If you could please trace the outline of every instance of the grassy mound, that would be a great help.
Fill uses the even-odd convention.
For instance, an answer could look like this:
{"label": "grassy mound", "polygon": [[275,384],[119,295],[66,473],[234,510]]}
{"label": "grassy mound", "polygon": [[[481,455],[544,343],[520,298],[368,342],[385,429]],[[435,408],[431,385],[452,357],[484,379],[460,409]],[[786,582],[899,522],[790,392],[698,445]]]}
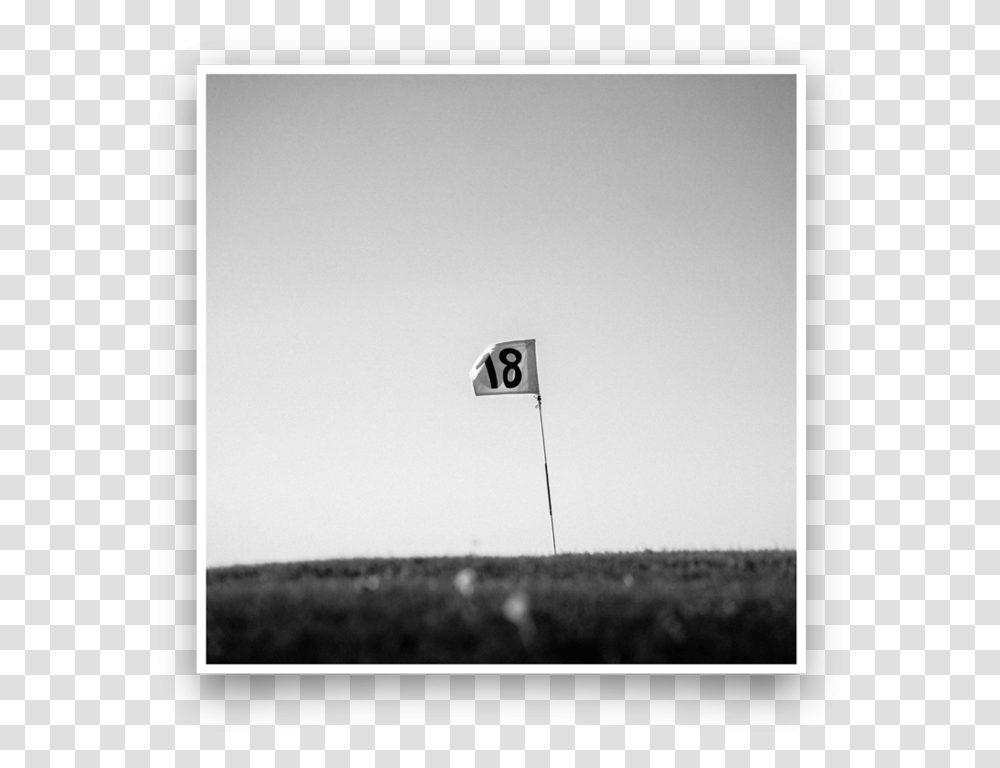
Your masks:
{"label": "grassy mound", "polygon": [[795,552],[782,551],[646,552],[623,554],[571,554],[552,557],[454,557],[334,560],[208,569],[207,578],[207,652],[209,664],[504,663],[788,664],[795,662]]}

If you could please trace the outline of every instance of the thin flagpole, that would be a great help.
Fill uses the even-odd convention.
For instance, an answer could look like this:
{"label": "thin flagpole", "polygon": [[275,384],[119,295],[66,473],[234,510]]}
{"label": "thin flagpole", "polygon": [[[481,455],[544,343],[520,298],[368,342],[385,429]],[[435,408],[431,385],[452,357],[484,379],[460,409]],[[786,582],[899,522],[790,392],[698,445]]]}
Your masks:
{"label": "thin flagpole", "polygon": [[545,445],[544,430],[541,406],[542,400],[540,394],[536,395],[537,403],[537,408],[539,411],[539,416],[545,473],[547,494],[550,519],[550,526],[552,535],[553,551],[553,555],[557,554],[554,526],[552,511],[551,498],[548,469],[547,464],[547,455]]}

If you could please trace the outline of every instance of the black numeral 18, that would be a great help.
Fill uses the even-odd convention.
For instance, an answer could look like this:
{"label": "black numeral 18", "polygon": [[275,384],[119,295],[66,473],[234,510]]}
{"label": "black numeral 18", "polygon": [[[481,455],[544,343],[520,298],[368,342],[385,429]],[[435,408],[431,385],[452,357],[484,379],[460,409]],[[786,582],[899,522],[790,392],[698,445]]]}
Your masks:
{"label": "black numeral 18", "polygon": [[[502,374],[503,382],[506,388],[515,388],[520,384],[522,376],[519,364],[523,357],[518,350],[511,348],[505,348],[499,352],[499,359],[505,365]],[[498,388],[498,377],[490,355],[486,355],[485,364],[492,390]]]}

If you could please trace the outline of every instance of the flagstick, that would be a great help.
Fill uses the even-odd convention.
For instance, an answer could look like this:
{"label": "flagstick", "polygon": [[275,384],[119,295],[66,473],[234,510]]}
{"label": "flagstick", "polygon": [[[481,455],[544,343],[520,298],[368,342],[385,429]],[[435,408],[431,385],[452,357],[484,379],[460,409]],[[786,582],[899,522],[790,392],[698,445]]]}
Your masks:
{"label": "flagstick", "polygon": [[557,554],[556,543],[554,531],[554,524],[552,512],[551,498],[547,460],[544,435],[544,428],[542,418],[541,402],[542,402],[540,394],[536,396],[539,413],[540,426],[543,452],[543,458],[545,469],[546,484],[549,510],[550,516],[550,526],[552,534],[553,554]]}

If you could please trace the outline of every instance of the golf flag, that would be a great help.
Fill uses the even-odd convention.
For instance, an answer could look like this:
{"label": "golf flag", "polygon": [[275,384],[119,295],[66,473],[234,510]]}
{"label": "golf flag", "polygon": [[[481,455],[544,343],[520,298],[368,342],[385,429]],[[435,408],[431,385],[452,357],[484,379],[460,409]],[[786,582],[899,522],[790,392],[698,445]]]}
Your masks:
{"label": "golf flag", "polygon": [[530,394],[539,394],[539,388],[535,355],[535,339],[525,339],[498,343],[491,346],[482,353],[469,373],[475,395]]}
{"label": "golf flag", "polygon": [[470,372],[474,395],[533,394],[537,402],[543,457],[553,550],[553,554],[557,554],[543,421],[541,408],[542,404],[538,381],[534,339],[523,339],[494,344],[486,349],[477,360]]}

